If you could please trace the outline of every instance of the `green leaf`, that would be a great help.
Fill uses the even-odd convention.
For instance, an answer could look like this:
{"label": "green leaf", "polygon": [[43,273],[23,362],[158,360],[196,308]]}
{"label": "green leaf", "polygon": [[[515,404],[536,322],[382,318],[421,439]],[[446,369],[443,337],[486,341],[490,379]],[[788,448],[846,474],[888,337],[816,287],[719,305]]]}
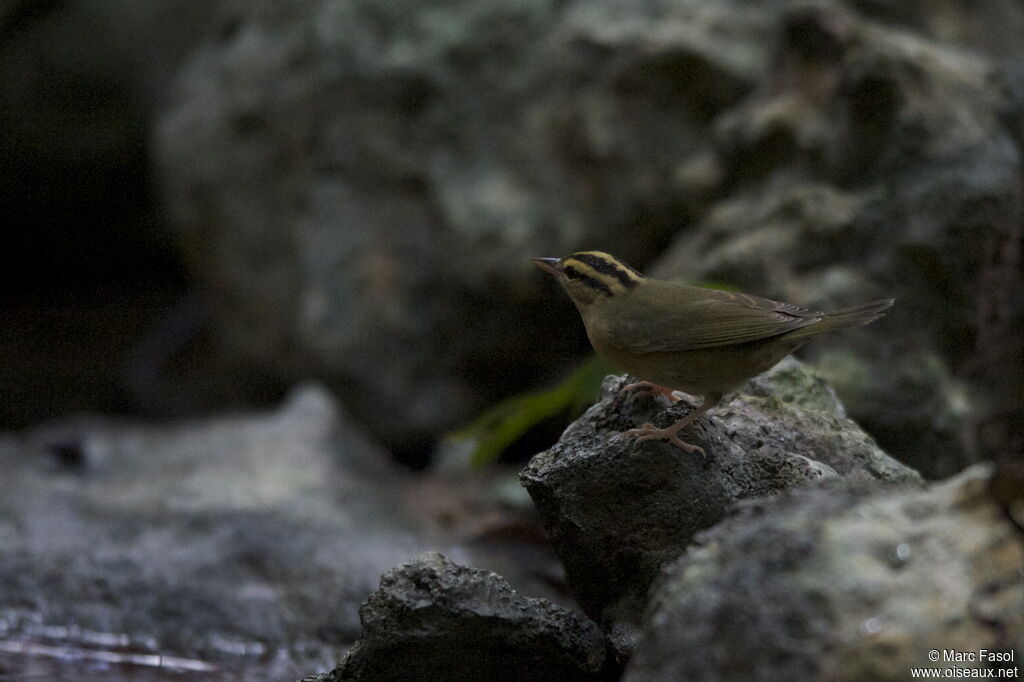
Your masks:
{"label": "green leaf", "polygon": [[447,436],[450,441],[473,443],[469,461],[471,466],[480,467],[492,462],[506,449],[534,427],[545,420],[563,415],[569,420],[579,415],[587,405],[595,400],[604,377],[614,371],[606,362],[596,356],[592,356],[563,381],[549,388],[515,395],[497,404],[467,426]]}

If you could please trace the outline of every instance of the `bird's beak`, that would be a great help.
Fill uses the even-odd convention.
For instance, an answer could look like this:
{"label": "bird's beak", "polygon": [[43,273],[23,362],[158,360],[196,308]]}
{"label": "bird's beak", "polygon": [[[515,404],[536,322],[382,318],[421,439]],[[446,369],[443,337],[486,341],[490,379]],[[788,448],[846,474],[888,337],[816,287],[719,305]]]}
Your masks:
{"label": "bird's beak", "polygon": [[555,267],[560,260],[559,258],[531,258],[530,261],[537,267],[548,272],[553,275],[557,275],[557,271]]}

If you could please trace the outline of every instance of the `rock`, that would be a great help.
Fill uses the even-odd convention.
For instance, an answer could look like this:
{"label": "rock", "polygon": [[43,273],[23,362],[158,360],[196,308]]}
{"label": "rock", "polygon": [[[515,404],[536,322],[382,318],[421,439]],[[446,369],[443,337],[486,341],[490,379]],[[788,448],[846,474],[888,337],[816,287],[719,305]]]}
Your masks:
{"label": "rock", "polygon": [[907,2],[899,0],[851,0],[850,6],[880,22],[897,28],[908,29],[925,35],[937,41],[945,42],[988,55],[995,59],[1018,59],[1024,56],[1024,8],[1016,3],[1007,3],[1000,0],[955,0],[943,3],[941,7],[929,2]]}
{"label": "rock", "polygon": [[832,349],[816,354],[813,366],[840,394],[849,411],[872,436],[891,447],[902,462],[926,474],[928,478],[941,479],[954,475],[971,456],[961,439],[971,430],[970,391],[963,381],[951,375],[949,364],[935,352],[910,353],[893,368],[889,359],[857,355],[849,350]]}
{"label": "rock", "polygon": [[549,681],[598,680],[605,656],[604,640],[597,626],[582,615],[540,599],[527,598],[514,591],[505,579],[491,572],[460,566],[438,553],[429,553],[384,574],[377,589],[360,610],[363,634],[336,670],[321,679],[333,680],[428,682],[439,680]]}
{"label": "rock", "polygon": [[[532,515],[514,511],[492,491],[504,478],[498,470],[487,476],[413,477],[357,428],[324,388],[310,384],[297,388],[275,413],[231,416],[160,426],[134,421],[81,417],[50,424],[24,435],[0,435],[0,659],[0,668],[20,680],[43,664],[38,656],[6,658],[13,641],[18,651],[58,647],[82,651],[83,658],[157,654],[199,669],[220,668],[233,679],[285,679],[313,669],[329,669],[360,633],[358,608],[384,571],[429,549],[442,549],[457,561],[499,571],[522,594],[570,603],[558,586],[562,575]],[[59,670],[44,677],[63,680],[69,668],[56,665]]]}
{"label": "rock", "polygon": [[874,440],[846,416],[846,409],[830,386],[812,369],[789,356],[767,373],[750,380],[745,389],[731,400],[710,411],[711,416],[719,421],[731,438],[746,453],[761,449],[790,456],[802,456],[832,468],[844,479],[915,483],[921,480],[916,472],[895,460],[878,447]]}
{"label": "rock", "polygon": [[266,0],[219,13],[214,34],[180,74],[177,96],[161,115],[154,146],[160,190],[217,322],[219,339],[234,353],[285,379],[315,375],[331,383],[350,410],[384,442],[405,453],[416,451],[487,404],[521,389],[563,363],[586,342],[579,325],[565,326],[573,307],[525,259],[599,245],[641,266],[718,184],[715,162],[704,154],[712,116],[741,99],[762,75],[772,45],[759,38],[771,28],[770,14],[724,3],[624,4],[610,0],[567,5],[552,0],[506,3],[470,2],[400,3]]}
{"label": "rock", "polygon": [[[824,3],[817,15],[802,2],[554,2],[270,2],[7,2],[0,5],[2,109],[0,204],[15,211],[8,253],[19,283],[78,285],[102,266],[117,285],[131,271],[134,283],[159,271],[183,288],[173,247],[183,243],[205,300],[212,303],[222,353],[265,380],[253,392],[310,376],[329,381],[360,420],[398,449],[422,454],[433,438],[485,405],[554,374],[584,342],[578,326],[566,331],[572,307],[522,261],[528,255],[565,253],[579,246],[605,248],[643,268],[673,236],[702,232],[719,208],[734,206],[741,224],[793,184],[830,187],[837,196],[812,215],[822,229],[799,232],[815,263],[742,227],[750,243],[765,241],[768,262],[817,274],[836,296],[856,293],[837,284],[847,278],[870,283],[877,268],[860,273],[858,254],[892,250],[834,238],[851,210],[856,233],[874,229],[881,241],[910,224],[885,284],[903,267],[953,304],[934,306],[905,326],[932,321],[953,331],[953,348],[938,348],[952,376],[974,376],[955,355],[978,355],[976,384],[1002,396],[1024,373],[990,370],[1010,365],[1006,341],[1019,337],[1019,224],[1013,190],[1020,141],[1019,30],[1024,10],[1004,0],[913,2],[870,0]],[[781,168],[794,177],[761,191],[755,186]],[[201,42],[179,79],[169,77],[190,47]],[[148,140],[152,139],[157,203],[150,194]],[[943,47],[950,40],[977,52]]]}
{"label": "rock", "polygon": [[[1024,317],[1015,301],[1024,281],[1019,263],[1024,213],[1020,122],[1024,109],[1012,68],[1000,68],[977,52],[962,50],[902,28],[891,28],[833,2],[787,9],[778,52],[767,76],[748,97],[715,118],[714,152],[722,178],[732,191],[713,202],[694,228],[681,232],[656,270],[659,275],[733,284],[741,289],[800,304],[826,307],[893,295],[897,305],[877,324],[809,343],[806,353],[855,352],[877,389],[850,396],[848,404],[858,422],[875,427],[882,446],[929,477],[945,476],[973,461],[974,425],[991,414],[1019,414],[1024,407],[1024,346]],[[926,24],[938,35],[940,23],[930,5],[910,3],[906,24]],[[854,3],[887,17],[898,11],[892,3]],[[973,3],[950,3],[952,15],[973,10]],[[922,393],[929,404],[917,410]]]}
{"label": "rock", "polygon": [[[1024,382],[1024,356],[1006,342],[1024,333],[1012,294],[1022,287],[1018,264],[1021,219],[1020,102],[1011,72],[994,61],[1024,54],[1017,37],[1024,10],[1000,1],[928,3],[861,2],[558,2],[472,3],[263,2],[220,12],[217,31],[185,68],[155,136],[159,187],[214,313],[223,345],[278,377],[317,376],[329,381],[355,415],[394,448],[420,453],[436,436],[491,403],[546,376],[584,343],[568,302],[526,265],[525,257],[601,247],[642,268],[674,236],[660,273],[731,284],[794,302],[829,305],[894,293],[899,301],[887,325],[853,337],[858,352],[877,346],[879,376],[893,376],[894,359],[921,352],[943,358],[947,376],[966,376],[991,399]],[[887,400],[856,417],[897,414],[907,398],[893,383]],[[930,444],[905,453],[908,462],[923,462]],[[955,430],[958,444],[970,444],[968,419]],[[884,444],[903,454],[903,446],[888,428]],[[958,412],[950,396],[940,411]]]}
{"label": "rock", "polygon": [[975,465],[953,480],[925,489],[880,489],[849,481],[787,492],[773,499],[746,503],[736,514],[698,538],[698,544],[665,570],[653,594],[639,645],[625,672],[625,682],[677,681],[680,669],[692,680],[751,679],[905,680],[911,667],[1005,667],[985,660],[956,664],[928,659],[929,650],[1015,652],[1015,666],[1024,647],[1024,588],[1019,577],[1024,558],[1022,538],[985,490],[991,468]]}
{"label": "rock", "polygon": [[[359,636],[358,607],[384,570],[433,546],[401,507],[405,478],[381,451],[356,430],[323,389],[309,386],[296,390],[280,410],[268,415],[226,417],[166,427],[84,418],[39,429],[25,437],[0,437],[0,588],[1,620],[4,640],[149,654],[191,659],[252,679],[296,677],[302,670],[329,668],[338,650]],[[55,631],[65,632],[65,641],[52,642]]]}
{"label": "rock", "polygon": [[855,424],[842,416],[842,407],[825,385],[795,361],[788,361],[749,385],[683,434],[684,440],[704,447],[707,457],[681,451],[665,442],[647,442],[638,447],[622,432],[647,421],[667,426],[692,408],[683,401],[667,408],[649,397],[619,392],[628,381],[624,376],[607,378],[599,402],[568,428],[554,448],[536,455],[520,476],[538,509],[565,568],[568,582],[582,608],[605,627],[622,661],[635,643],[636,627],[647,599],[648,588],[662,565],[681,555],[697,533],[718,523],[736,501],[825,480],[844,478],[892,483],[920,483],[920,476],[883,454]]}

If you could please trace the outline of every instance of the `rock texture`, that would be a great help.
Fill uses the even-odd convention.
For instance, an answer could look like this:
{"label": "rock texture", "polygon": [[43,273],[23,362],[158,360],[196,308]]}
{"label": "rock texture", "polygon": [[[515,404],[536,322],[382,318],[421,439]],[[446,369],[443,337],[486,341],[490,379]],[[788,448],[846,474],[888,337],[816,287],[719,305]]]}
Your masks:
{"label": "rock texture", "polygon": [[[525,265],[526,256],[566,253],[580,246],[604,248],[642,267],[675,236],[659,273],[727,283],[784,299],[823,305],[894,293],[899,312],[852,343],[885,389],[855,395],[853,413],[903,459],[938,478],[965,465],[974,416],[1022,409],[1024,398],[1002,398],[1024,381],[1024,350],[1009,342],[1024,333],[1013,292],[1020,290],[1021,147],[1024,104],[1018,96],[1024,10],[1004,2],[891,3],[887,2],[553,2],[292,2],[239,3],[219,11],[217,39],[207,42],[184,70],[155,136],[160,186],[228,348],[285,379],[312,374],[330,380],[357,417],[399,450],[414,451],[491,400],[525,386],[583,343],[577,325],[567,334],[571,306]],[[934,403],[927,411],[906,413],[916,376],[901,378],[895,367],[912,354],[939,368],[923,376]],[[962,380],[982,390],[964,402]],[[950,455],[930,456],[942,443],[955,443]],[[829,338],[816,347],[842,348],[845,342]]]}
{"label": "rock texture", "polygon": [[[332,664],[338,650],[359,636],[358,607],[386,569],[431,547],[401,506],[404,476],[389,464],[386,456],[355,429],[322,388],[308,387],[296,391],[278,413],[232,417],[165,427],[85,418],[45,427],[23,437],[0,437],[0,630],[5,644],[24,642],[194,659],[249,679],[280,679]],[[52,641],[59,630],[64,641]]]}
{"label": "rock texture", "polygon": [[759,379],[682,434],[683,439],[703,447],[708,457],[685,453],[664,442],[647,442],[638,447],[621,432],[648,421],[665,426],[692,409],[684,402],[668,407],[653,398],[620,392],[626,377],[609,377],[599,402],[569,428],[553,448],[534,457],[520,476],[542,516],[554,546],[565,567],[568,582],[583,609],[605,626],[620,657],[625,659],[635,642],[636,626],[647,599],[648,588],[662,565],[681,555],[697,533],[721,521],[734,502],[824,480],[844,478],[889,483],[920,483],[920,476],[886,456],[854,423],[843,417],[842,408],[825,385],[792,359]]}
{"label": "rock texture", "polygon": [[[881,490],[846,482],[785,493],[772,501],[761,500],[743,506],[737,514],[698,537],[698,544],[663,572],[646,616],[643,635],[623,678],[628,682],[678,681],[680,669],[692,680],[750,679],[905,680],[911,667],[1014,667],[1024,651],[1024,589],[1020,577],[1024,548],[1020,535],[985,490],[992,470],[978,465],[949,482],[923,490]],[[929,650],[1015,652],[1016,663],[969,662],[960,664],[929,662]]]}
{"label": "rock texture", "polygon": [[[313,374],[330,380],[359,418],[398,449],[414,450],[495,398],[525,386],[583,343],[567,302],[525,265],[527,256],[561,255],[581,246],[606,249],[643,268],[674,237],[659,273],[715,281],[810,305],[894,294],[900,302],[886,326],[873,326],[855,346],[886,389],[859,393],[854,412],[900,456],[934,476],[947,475],[968,463],[972,413],[1021,410],[1024,400],[1000,398],[1024,381],[1024,351],[1010,341],[1024,332],[1013,292],[1020,290],[1022,111],[1019,86],[1024,10],[1007,2],[876,2],[554,2],[302,2],[262,1],[220,11],[218,36],[192,58],[154,137],[162,192],[217,318],[221,341],[235,352],[284,378]],[[895,368],[910,354],[938,362],[939,371],[925,374],[934,409],[908,414],[900,409],[912,395]],[[987,388],[964,403],[957,380]],[[941,443],[957,443],[945,457],[929,457]],[[841,348],[845,342],[829,338],[815,346]]]}
{"label": "rock texture", "polygon": [[716,169],[701,157],[712,116],[739,100],[763,74],[771,46],[759,38],[770,26],[764,10],[736,10],[732,3],[561,3],[551,0],[498,3],[462,2],[277,1],[240,4],[218,16],[219,38],[200,49],[180,76],[175,102],[164,112],[154,139],[160,186],[191,263],[213,307],[223,344],[285,378],[314,374],[331,381],[354,414],[398,450],[414,450],[495,399],[520,389],[586,343],[579,325],[566,326],[573,306],[531,268],[525,259],[599,245],[641,266],[699,206]]}
{"label": "rock texture", "polygon": [[582,615],[540,599],[525,598],[512,589],[506,580],[493,573],[457,565],[440,554],[432,553],[389,571],[381,579],[380,589],[372,594],[359,612],[363,627],[362,636],[335,671],[317,679],[329,680],[431,682],[438,680],[491,680],[498,682],[533,680],[548,682],[599,679],[605,656],[604,642],[598,627]]}
{"label": "rock texture", "polygon": [[[973,424],[990,413],[1021,412],[1024,400],[1019,388],[1024,382],[1024,323],[1015,294],[1024,282],[1020,260],[1024,206],[1019,70],[901,28],[887,26],[836,2],[792,7],[783,14],[781,40],[767,77],[741,102],[716,118],[712,155],[728,189],[691,230],[682,233],[659,264],[660,274],[726,282],[784,300],[829,305],[894,294],[898,304],[889,316],[870,328],[807,347],[809,352],[853,346],[862,371],[832,357],[829,366],[834,381],[856,417],[893,454],[932,477],[948,476],[972,460]],[[876,387],[848,386],[866,373]],[[967,5],[950,4],[953,14],[967,12]],[[909,8],[903,16],[926,16]]]}
{"label": "rock texture", "polygon": [[915,482],[921,480],[915,472],[886,454],[861,428],[847,417],[846,410],[834,391],[815,370],[788,356],[770,371],[751,380],[741,392],[708,412],[748,457],[755,451],[758,457],[804,457],[831,468],[843,478],[851,480],[894,482]]}

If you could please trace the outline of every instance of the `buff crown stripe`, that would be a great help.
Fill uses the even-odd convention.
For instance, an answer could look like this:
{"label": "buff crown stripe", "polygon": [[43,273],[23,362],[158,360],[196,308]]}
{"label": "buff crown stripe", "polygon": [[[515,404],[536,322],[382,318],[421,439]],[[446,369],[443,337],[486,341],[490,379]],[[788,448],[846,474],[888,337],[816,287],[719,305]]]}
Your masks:
{"label": "buff crown stripe", "polygon": [[637,285],[641,277],[636,271],[607,255],[594,252],[582,252],[571,256],[568,260],[583,264],[589,269],[605,277],[615,278],[623,287],[630,288]]}
{"label": "buff crown stripe", "polygon": [[585,273],[572,265],[567,265],[563,267],[563,271],[568,278],[578,281],[606,295],[611,296],[613,292],[611,286],[605,282],[601,280],[601,276],[595,277]]}

